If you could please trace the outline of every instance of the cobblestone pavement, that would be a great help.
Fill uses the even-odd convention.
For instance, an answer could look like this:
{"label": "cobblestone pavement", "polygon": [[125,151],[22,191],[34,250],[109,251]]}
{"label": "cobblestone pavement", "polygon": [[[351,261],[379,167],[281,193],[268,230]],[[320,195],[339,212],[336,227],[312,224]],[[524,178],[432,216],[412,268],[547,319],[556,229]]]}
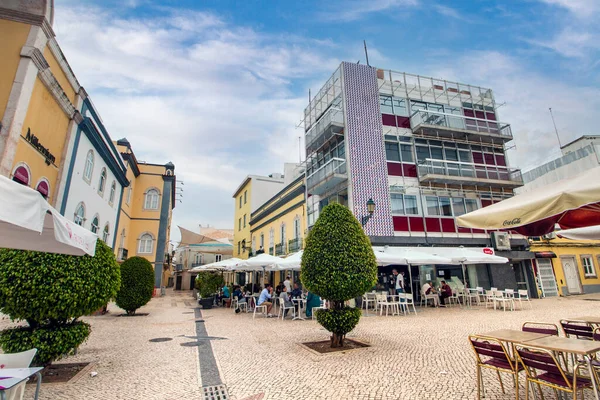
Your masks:
{"label": "cobblestone pavement", "polygon": [[[476,395],[474,357],[467,341],[467,335],[503,328],[519,329],[524,321],[542,321],[558,323],[558,319],[583,315],[600,315],[600,303],[579,298],[557,298],[533,301],[533,309],[513,312],[480,308],[418,309],[418,315],[362,318],[358,326],[349,336],[368,343],[373,347],[333,354],[318,355],[300,346],[301,342],[327,339],[328,335],[315,321],[284,321],[257,317],[254,321],[251,314],[235,314],[229,309],[202,310],[208,336],[228,339],[211,341],[221,379],[228,388],[231,399],[239,400],[284,399],[474,399]],[[105,316],[84,318],[93,326],[92,336],[76,355],[59,362],[95,361],[96,378],[87,374],[74,383],[43,385],[40,399],[202,399],[198,354],[198,348],[180,346],[193,340],[178,335],[196,336],[194,309],[196,305],[189,294],[168,292],[166,297],[156,298],[139,311],[150,315],[137,317],[116,317],[120,310],[111,304],[111,313]],[[493,372],[484,372],[487,399],[514,399],[514,393],[509,376],[503,376],[507,393],[503,395]],[[168,336],[174,340],[160,343],[150,343],[149,339]],[[32,398],[34,388],[28,387],[26,397]],[[9,321],[1,320],[0,329],[10,325]]]}

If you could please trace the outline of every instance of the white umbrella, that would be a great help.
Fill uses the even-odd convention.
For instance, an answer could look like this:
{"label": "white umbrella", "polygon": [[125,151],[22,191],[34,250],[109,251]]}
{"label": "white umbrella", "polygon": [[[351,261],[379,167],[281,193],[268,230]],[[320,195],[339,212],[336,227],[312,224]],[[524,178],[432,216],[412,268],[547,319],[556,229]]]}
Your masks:
{"label": "white umbrella", "polygon": [[268,269],[270,270],[277,266],[276,265],[284,260],[283,258],[272,256],[268,254],[264,253],[253,257],[249,258],[240,262],[234,267],[231,269],[242,271],[263,271]]}
{"label": "white umbrella", "polygon": [[600,225],[590,226],[591,227],[569,229],[556,232],[557,235],[564,238],[575,240],[600,240]]}
{"label": "white umbrella", "polygon": [[64,217],[55,209],[36,191],[0,175],[0,247],[72,255],[89,255],[94,257],[97,235],[85,229]]}
{"label": "white umbrella", "polygon": [[190,271],[194,272],[206,270],[230,270],[243,260],[235,258],[228,259],[203,265],[192,268]]}
{"label": "white umbrella", "polygon": [[302,250],[292,254],[285,258],[280,262],[276,264],[279,270],[301,270],[301,263],[303,252]]}

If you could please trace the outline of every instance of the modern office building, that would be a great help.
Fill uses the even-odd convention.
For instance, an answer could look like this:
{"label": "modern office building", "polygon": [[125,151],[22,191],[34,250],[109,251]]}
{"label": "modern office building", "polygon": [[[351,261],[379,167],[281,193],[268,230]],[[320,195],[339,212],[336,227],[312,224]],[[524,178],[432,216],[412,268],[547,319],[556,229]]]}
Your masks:
{"label": "modern office building", "polygon": [[[510,264],[501,266],[475,265],[468,266],[468,280],[471,285],[529,289],[533,295],[537,295],[535,279],[531,266],[532,252],[526,251],[528,241],[520,236],[500,233],[493,239],[487,231],[462,228],[455,223],[455,217],[513,196],[513,190],[523,184],[520,170],[508,166],[504,145],[514,138],[509,124],[501,122],[492,90],[472,85],[381,69],[344,61],[309,103],[304,114],[307,164],[306,176],[308,227],[313,226],[321,209],[332,201],[347,205],[364,227],[373,244],[379,246],[461,246],[485,249],[510,258]],[[437,271],[449,276],[461,276],[460,267],[445,266]],[[412,278],[420,282],[425,279],[416,267]],[[368,204],[375,204],[374,212],[369,213]]]}

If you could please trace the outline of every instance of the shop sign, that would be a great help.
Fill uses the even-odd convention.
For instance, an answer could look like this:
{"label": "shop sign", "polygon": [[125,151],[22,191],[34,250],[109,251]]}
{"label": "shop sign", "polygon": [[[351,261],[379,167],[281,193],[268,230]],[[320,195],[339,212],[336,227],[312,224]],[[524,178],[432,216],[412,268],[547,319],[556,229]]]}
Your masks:
{"label": "shop sign", "polygon": [[54,164],[55,160],[55,156],[51,153],[49,149],[43,146],[35,135],[31,133],[30,129],[29,127],[26,135],[25,140],[30,144],[41,154],[45,157],[45,161],[47,165]]}

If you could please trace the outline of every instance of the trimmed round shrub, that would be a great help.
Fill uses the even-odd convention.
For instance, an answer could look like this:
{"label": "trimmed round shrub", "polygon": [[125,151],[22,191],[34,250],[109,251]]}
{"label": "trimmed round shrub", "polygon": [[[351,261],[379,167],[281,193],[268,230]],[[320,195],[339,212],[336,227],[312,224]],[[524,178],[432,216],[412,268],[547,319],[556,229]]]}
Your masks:
{"label": "trimmed round shrub", "polygon": [[332,332],[332,347],[342,346],[345,335],[355,327],[360,317],[360,310],[352,309],[344,306],[344,302],[360,296],[372,288],[377,283],[377,263],[369,239],[365,234],[361,226],[349,209],[337,203],[332,203],[324,208],[315,224],[307,236],[305,249],[302,257],[301,270],[301,282],[311,292],[330,302],[330,310],[318,312],[317,319],[328,331]]}
{"label": "trimmed round shrub", "polygon": [[4,330],[0,334],[0,345],[6,353],[15,353],[37,348],[37,352],[33,362],[33,366],[44,366],[67,355],[73,354],[78,347],[85,342],[91,331],[91,327],[86,323],[79,321],[73,323],[54,326],[46,326],[33,329],[29,327],[21,327]]}
{"label": "trimmed round shrub", "polygon": [[218,291],[224,284],[224,280],[221,273],[206,271],[200,271],[196,277],[195,284],[195,288],[199,291],[201,298],[207,298],[215,295]]}
{"label": "trimmed round shrub", "polygon": [[154,290],[155,279],[153,266],[149,261],[144,258],[136,256],[128,259],[121,264],[121,286],[116,298],[116,304],[130,315],[135,314],[136,310],[146,304],[151,300]]}
{"label": "trimmed round shrub", "polygon": [[115,296],[120,284],[120,271],[112,250],[102,241],[98,239],[94,258],[88,255],[76,256],[8,249],[0,249],[0,311],[14,320],[26,320],[32,329],[42,325],[55,325],[69,322],[83,315],[89,315],[104,305]]}

